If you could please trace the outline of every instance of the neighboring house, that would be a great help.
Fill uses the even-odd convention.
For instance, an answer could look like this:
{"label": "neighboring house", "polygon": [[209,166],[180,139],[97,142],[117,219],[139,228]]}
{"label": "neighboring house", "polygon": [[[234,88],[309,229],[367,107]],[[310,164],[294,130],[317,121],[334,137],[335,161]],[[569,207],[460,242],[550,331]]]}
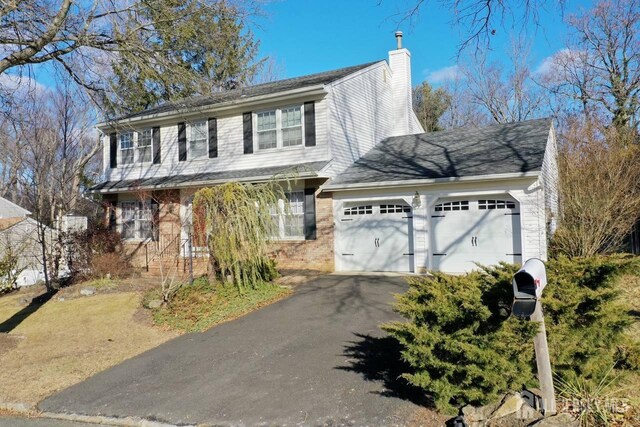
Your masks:
{"label": "neighboring house", "polygon": [[399,47],[389,53],[389,61],[382,61],[189,99],[179,104],[168,104],[98,126],[103,135],[105,181],[93,187],[109,207],[109,223],[118,230],[136,265],[143,267],[167,254],[183,254],[191,217],[191,199],[199,188],[230,181],[261,182],[294,169],[298,176],[288,197],[293,217],[282,224],[273,251],[281,267],[347,271],[392,271],[419,272],[432,268],[456,273],[474,268],[473,262],[491,264],[501,261],[519,262],[528,257],[546,257],[548,226],[552,229],[557,208],[555,142],[551,120],[540,120],[476,129],[462,129],[425,134],[412,110],[410,52]]}
{"label": "neighboring house", "polygon": [[[17,278],[17,286],[29,286],[44,280],[42,256],[42,250],[38,233],[38,222],[28,216],[32,213],[5,199],[0,197],[0,259],[10,252],[19,259],[15,271],[20,272]],[[44,232],[48,239],[52,238],[52,231],[47,227]]]}

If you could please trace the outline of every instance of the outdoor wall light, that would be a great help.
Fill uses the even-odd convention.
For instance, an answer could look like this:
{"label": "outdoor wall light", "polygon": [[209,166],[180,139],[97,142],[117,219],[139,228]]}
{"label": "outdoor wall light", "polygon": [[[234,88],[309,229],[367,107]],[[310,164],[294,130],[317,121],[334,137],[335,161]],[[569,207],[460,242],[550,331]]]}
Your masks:
{"label": "outdoor wall light", "polygon": [[421,205],[421,201],[419,193],[416,191],[413,197],[412,202],[412,207],[415,208],[419,208]]}

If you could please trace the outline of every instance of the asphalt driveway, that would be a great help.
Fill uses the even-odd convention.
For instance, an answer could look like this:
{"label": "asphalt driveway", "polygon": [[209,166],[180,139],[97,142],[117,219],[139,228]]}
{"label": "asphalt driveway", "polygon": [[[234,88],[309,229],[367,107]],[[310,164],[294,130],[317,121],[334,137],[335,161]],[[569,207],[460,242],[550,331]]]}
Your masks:
{"label": "asphalt driveway", "polygon": [[399,349],[379,328],[379,324],[397,318],[391,309],[392,295],[406,291],[406,279],[402,277],[327,275],[300,286],[292,297],[205,332],[184,335],[99,374],[41,402],[39,408],[44,411],[120,417],[135,416],[174,424],[241,425],[406,425],[419,406],[421,394],[400,380]]}

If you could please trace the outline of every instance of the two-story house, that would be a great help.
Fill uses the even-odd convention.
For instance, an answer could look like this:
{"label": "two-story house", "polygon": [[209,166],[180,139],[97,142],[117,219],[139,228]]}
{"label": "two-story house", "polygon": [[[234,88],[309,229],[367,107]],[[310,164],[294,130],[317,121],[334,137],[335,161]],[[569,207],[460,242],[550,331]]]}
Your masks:
{"label": "two-story house", "polygon": [[557,208],[555,146],[554,133],[549,119],[474,129],[461,129],[425,134],[413,112],[410,55],[401,45],[401,34],[397,34],[398,48],[389,52],[389,59],[326,72],[233,90],[164,105],[99,125],[103,141],[104,181],[92,188],[110,205],[109,223],[118,229],[137,266],[147,266],[151,260],[168,253],[184,252],[186,239],[192,223],[191,200],[197,189],[230,181],[260,182],[293,170],[297,178],[286,198],[293,214],[281,223],[273,244],[273,252],[282,267],[348,271],[395,271],[416,272],[433,269],[455,272],[472,269],[476,262],[492,264],[502,260],[516,262],[532,256],[546,257],[547,229]]}

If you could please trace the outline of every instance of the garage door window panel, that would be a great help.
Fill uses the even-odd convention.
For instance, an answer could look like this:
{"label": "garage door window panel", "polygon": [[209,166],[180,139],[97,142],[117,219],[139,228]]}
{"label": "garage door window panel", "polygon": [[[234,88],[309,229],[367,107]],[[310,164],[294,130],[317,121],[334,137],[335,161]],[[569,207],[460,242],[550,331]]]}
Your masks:
{"label": "garage door window panel", "polygon": [[411,211],[411,207],[407,205],[391,205],[381,204],[380,207],[380,213],[383,214],[404,213],[410,213]]}
{"label": "garage door window panel", "polygon": [[373,206],[371,205],[363,205],[361,206],[356,206],[352,207],[344,208],[343,214],[346,216],[365,215],[369,215],[373,213]]}
{"label": "garage door window panel", "polygon": [[465,200],[466,201],[455,201],[440,203],[435,206],[435,212],[458,211],[465,211],[469,210],[469,201]]}
{"label": "garage door window panel", "polygon": [[482,199],[478,201],[478,209],[482,210],[503,209],[515,209],[516,207],[515,202],[507,200],[494,200],[490,199],[486,200]]}

